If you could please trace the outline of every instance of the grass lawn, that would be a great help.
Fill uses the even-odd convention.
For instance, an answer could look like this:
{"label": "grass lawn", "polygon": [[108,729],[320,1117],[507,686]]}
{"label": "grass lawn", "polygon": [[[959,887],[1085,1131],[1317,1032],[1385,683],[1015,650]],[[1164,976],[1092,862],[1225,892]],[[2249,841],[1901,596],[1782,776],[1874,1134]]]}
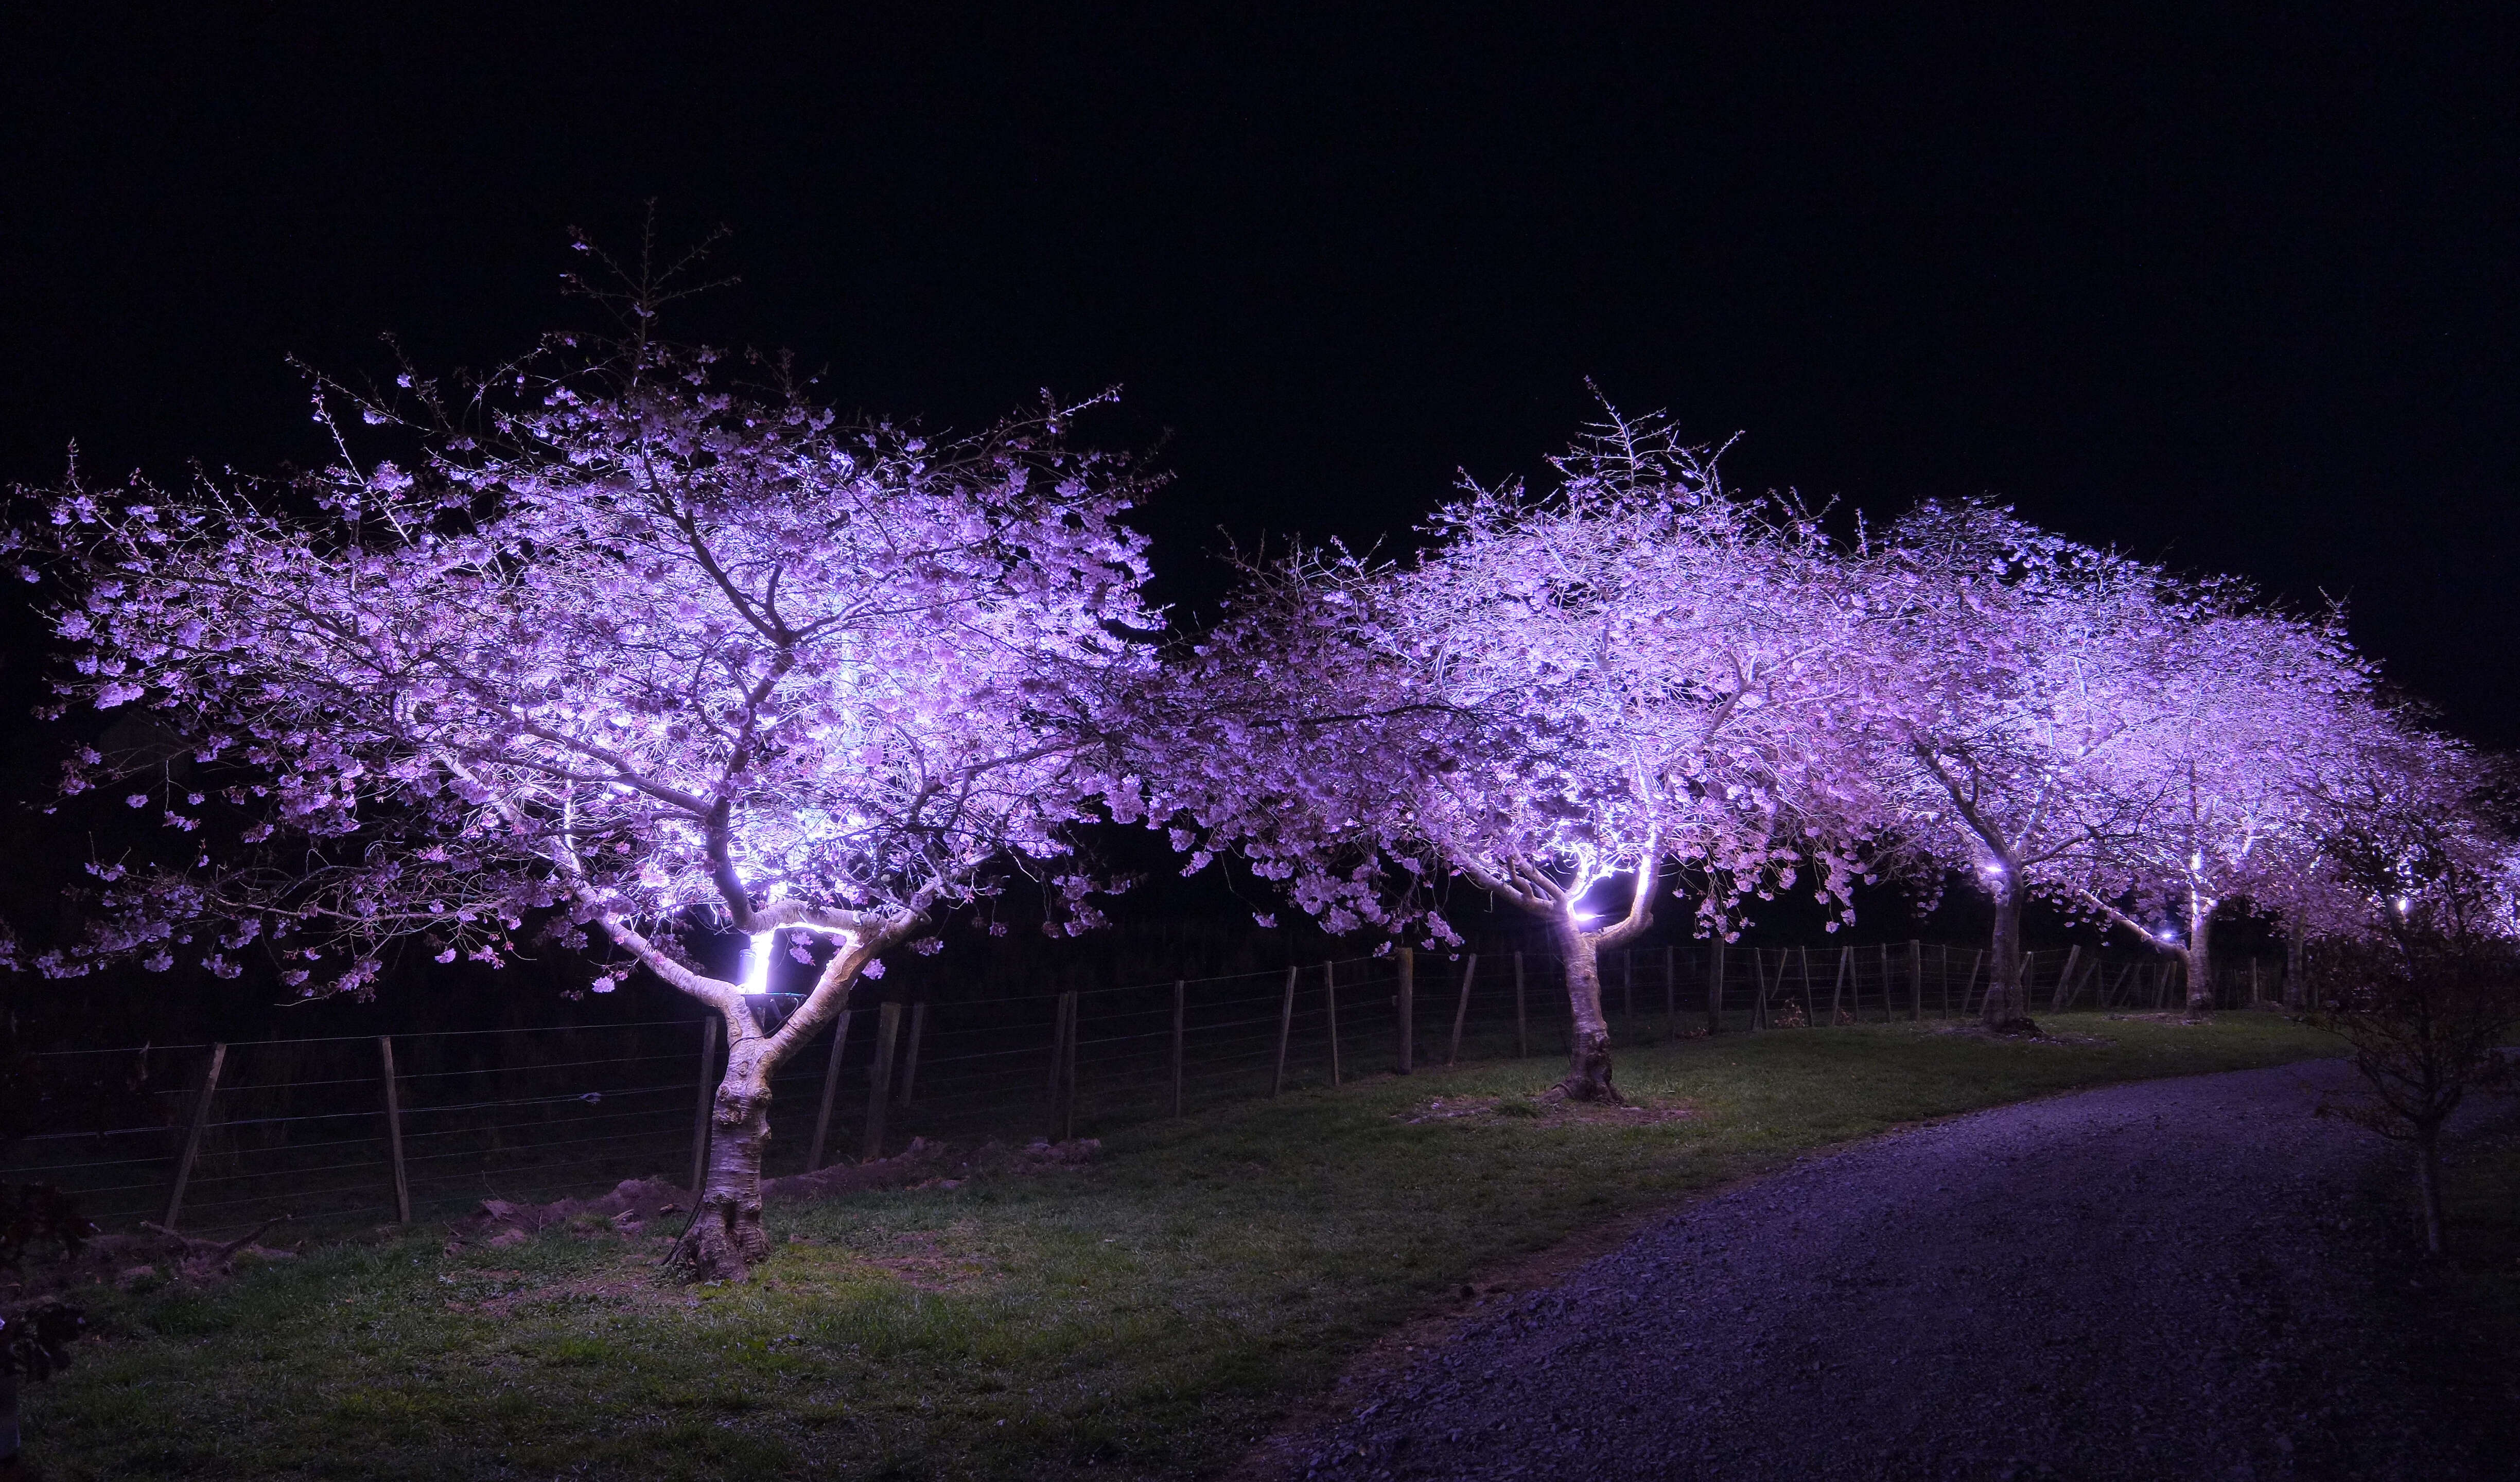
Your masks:
{"label": "grass lawn", "polygon": [[[1905,1024],[1775,1032],[1622,1052],[1620,1086],[1670,1115],[1528,1113],[1557,1066],[1538,1058],[1385,1077],[1111,1134],[1093,1167],[769,1209],[777,1253],[748,1285],[685,1289],[654,1280],[655,1237],[556,1230],[520,1246],[441,1254],[442,1231],[314,1249],[213,1289],[85,1293],[97,1333],[68,1374],[26,1392],[27,1460],[52,1479],[184,1477],[473,1478],[478,1477],[1182,1477],[1217,1472],[1380,1332],[1459,1298],[1461,1284],[1589,1226],[1901,1123],[2112,1081],[2255,1066],[2337,1054],[2337,1042],[2267,1014],[2232,1013],[2206,1027],[2043,1014],[2052,1029],[2108,1043],[2013,1045]],[[1483,1108],[1460,1117],[1423,1115],[1433,1098]]]}

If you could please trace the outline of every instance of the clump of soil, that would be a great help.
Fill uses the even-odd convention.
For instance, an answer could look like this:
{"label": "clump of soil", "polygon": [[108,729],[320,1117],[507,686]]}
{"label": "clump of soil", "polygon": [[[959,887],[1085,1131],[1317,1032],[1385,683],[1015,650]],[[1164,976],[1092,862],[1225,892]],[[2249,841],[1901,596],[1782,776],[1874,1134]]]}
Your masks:
{"label": "clump of soil", "polygon": [[12,1302],[44,1297],[88,1284],[110,1282],[127,1289],[148,1289],[173,1281],[206,1286],[257,1264],[296,1259],[298,1248],[264,1245],[258,1242],[274,1222],[267,1222],[243,1237],[225,1241],[195,1238],[143,1221],[135,1231],[89,1237],[74,1256],[29,1266],[0,1280],[0,1299]]}
{"label": "clump of soil", "polygon": [[[293,1260],[305,1242],[284,1247],[260,1243],[271,1223],[234,1240],[209,1240],[168,1232],[145,1221],[135,1232],[92,1235],[75,1256],[0,1274],[0,1299],[14,1304],[103,1282],[140,1291],[174,1282],[211,1286],[260,1263]],[[991,1140],[957,1162],[944,1143],[915,1138],[909,1148],[892,1157],[763,1181],[765,1201],[789,1202],[883,1189],[953,1189],[978,1175],[1024,1176],[1075,1171],[1087,1167],[1101,1149],[1099,1139],[1081,1139],[1054,1144],[1042,1139],[1015,1148]],[[523,1243],[539,1232],[562,1226],[583,1236],[676,1238],[651,1227],[671,1231],[693,1206],[690,1191],[666,1179],[625,1180],[601,1196],[529,1205],[492,1198],[449,1224],[445,1255],[472,1248],[500,1249]],[[628,1297],[635,1288],[617,1276],[538,1289],[535,1300],[567,1295]],[[522,1294],[472,1288],[449,1295],[456,1310],[501,1313]],[[905,1278],[917,1283],[944,1280],[915,1256],[901,1263]],[[500,1273],[478,1272],[454,1279],[469,1284],[494,1280]],[[392,1238],[403,1233],[398,1226],[377,1226],[374,1238]]]}
{"label": "clump of soil", "polygon": [[1692,1119],[1699,1114],[1693,1104],[1678,1099],[1644,1098],[1618,1103],[1578,1102],[1545,1093],[1535,1097],[1463,1096],[1434,1099],[1398,1115],[1400,1120],[1411,1125],[1465,1119],[1492,1121],[1536,1121],[1553,1125],[1648,1125]]}
{"label": "clump of soil", "polygon": [[895,1235],[878,1249],[852,1252],[860,1262],[888,1272],[905,1284],[924,1291],[941,1292],[963,1289],[980,1282],[990,1275],[988,1268],[978,1261],[940,1250],[935,1235],[929,1232],[905,1232]]}
{"label": "clump of soil", "polygon": [[2116,1043],[2102,1036],[2062,1034],[2043,1031],[2034,1034],[2006,1033],[1989,1030],[1978,1024],[1968,1023],[1940,1026],[1929,1031],[1933,1034],[1975,1039],[2008,1045],[2042,1045],[2055,1047],[2104,1047]]}
{"label": "clump of soil", "polygon": [[[764,1203],[790,1202],[884,1189],[952,1189],[977,1174],[1032,1174],[1083,1167],[1100,1151],[1100,1140],[1081,1139],[1056,1144],[1041,1140],[1012,1150],[992,1140],[959,1163],[951,1161],[949,1145],[916,1137],[908,1148],[893,1157],[829,1167],[813,1172],[762,1181]],[[691,1210],[691,1192],[661,1179],[626,1180],[606,1195],[584,1200],[564,1199],[539,1205],[520,1205],[498,1199],[484,1200],[472,1214],[453,1223],[446,1252],[452,1254],[470,1243],[497,1248],[520,1243],[541,1230],[566,1224],[585,1234],[642,1235],[652,1221]]]}

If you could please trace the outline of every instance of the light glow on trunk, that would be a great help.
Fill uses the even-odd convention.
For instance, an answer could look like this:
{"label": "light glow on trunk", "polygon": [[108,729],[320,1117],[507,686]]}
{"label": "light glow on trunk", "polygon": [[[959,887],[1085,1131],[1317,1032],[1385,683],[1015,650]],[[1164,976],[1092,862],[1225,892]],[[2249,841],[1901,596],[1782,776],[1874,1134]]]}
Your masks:
{"label": "light glow on trunk", "polygon": [[769,992],[769,976],[778,932],[774,930],[749,934],[749,946],[742,952],[740,990],[746,995],[759,995]]}

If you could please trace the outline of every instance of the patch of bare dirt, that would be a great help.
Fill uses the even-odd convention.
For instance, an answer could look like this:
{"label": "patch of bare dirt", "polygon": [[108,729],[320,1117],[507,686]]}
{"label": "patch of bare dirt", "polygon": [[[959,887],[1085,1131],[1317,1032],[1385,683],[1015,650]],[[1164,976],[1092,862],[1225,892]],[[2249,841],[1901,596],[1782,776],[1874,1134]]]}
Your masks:
{"label": "patch of bare dirt", "polygon": [[[98,1283],[138,1290],[169,1282],[211,1286],[260,1263],[294,1260],[304,1246],[260,1243],[276,1221],[234,1240],[208,1240],[165,1231],[145,1222],[134,1232],[95,1235],[72,1257],[37,1263],[0,1276],[0,1299],[17,1305]],[[768,1180],[762,1185],[766,1201],[785,1203],[884,1189],[953,1189],[978,1176],[1040,1176],[1085,1169],[1100,1152],[1100,1140],[1081,1139],[1056,1144],[1043,1140],[1012,1147],[991,1140],[958,1161],[944,1143],[919,1139],[894,1157]],[[449,1224],[444,1253],[514,1247],[556,1226],[585,1237],[651,1238],[662,1249],[691,1208],[690,1191],[665,1179],[625,1180],[601,1196],[528,1205],[491,1198]],[[629,1302],[655,1294],[635,1279],[602,1276],[491,1298],[450,1295],[449,1309],[500,1313],[519,1302],[590,1297]],[[912,1284],[964,1281],[965,1275],[915,1254],[894,1263]],[[362,1238],[392,1239],[405,1232],[385,1224]],[[478,1280],[484,1273],[457,1273],[458,1280]]]}
{"label": "patch of bare dirt", "polygon": [[2056,1047],[2105,1047],[2116,1043],[2102,1036],[2062,1034],[2044,1031],[2034,1034],[2006,1033],[1987,1029],[1980,1025],[1964,1023],[1936,1026],[1928,1032],[1936,1035],[1978,1040],[2008,1045],[2041,1045]]}
{"label": "patch of bare dirt", "polygon": [[258,1264],[295,1260],[300,1246],[264,1245],[259,1241],[275,1222],[268,1222],[243,1237],[223,1241],[191,1237],[143,1221],[135,1232],[97,1235],[86,1240],[74,1256],[30,1266],[0,1280],[0,1299],[13,1304],[53,1296],[79,1286],[109,1282],[128,1290],[175,1281],[201,1285],[212,1284]]}
{"label": "patch of bare dirt", "polygon": [[1700,1115],[1694,1104],[1681,1099],[1642,1098],[1619,1103],[1580,1102],[1546,1094],[1536,1097],[1468,1096],[1437,1098],[1398,1114],[1398,1119],[1410,1125],[1468,1119],[1502,1122],[1529,1121],[1554,1125],[1648,1125],[1692,1119]]}
{"label": "patch of bare dirt", "polygon": [[942,1252],[932,1232],[906,1232],[891,1238],[880,1249],[856,1253],[858,1263],[886,1271],[907,1285],[931,1293],[967,1289],[985,1280],[991,1272],[978,1260]]}
{"label": "patch of bare dirt", "polygon": [[[452,1223],[445,1252],[451,1255],[472,1244],[496,1248],[521,1243],[537,1232],[565,1224],[587,1233],[609,1233],[636,1237],[657,1219],[690,1212],[694,1200],[691,1191],[663,1179],[625,1180],[599,1197],[524,1205],[498,1199],[484,1200],[474,1212]],[[762,1181],[764,1202],[785,1202],[880,1189],[910,1187],[933,1176],[945,1163],[948,1151],[944,1144],[915,1138],[908,1148],[893,1157],[829,1167],[815,1172]]]}
{"label": "patch of bare dirt", "polygon": [[[815,1172],[763,1180],[765,1203],[788,1203],[887,1189],[954,1189],[974,1176],[1041,1174],[1086,1167],[1101,1149],[1099,1139],[1081,1139],[1056,1144],[1041,1139],[1016,1149],[990,1141],[958,1162],[945,1143],[915,1138],[908,1148],[893,1157],[829,1167]],[[690,1213],[691,1191],[662,1179],[626,1180],[600,1197],[527,1205],[495,1199],[483,1201],[473,1213],[452,1223],[445,1253],[452,1254],[472,1244],[496,1248],[521,1243],[537,1232],[562,1225],[589,1235],[641,1235],[658,1219]]]}
{"label": "patch of bare dirt", "polygon": [[528,1286],[522,1272],[475,1269],[445,1272],[438,1279],[448,1292],[443,1308],[450,1311],[504,1318],[520,1310],[575,1302],[594,1302],[618,1310],[651,1310],[691,1305],[688,1289],[662,1286],[635,1269],[596,1273]]}

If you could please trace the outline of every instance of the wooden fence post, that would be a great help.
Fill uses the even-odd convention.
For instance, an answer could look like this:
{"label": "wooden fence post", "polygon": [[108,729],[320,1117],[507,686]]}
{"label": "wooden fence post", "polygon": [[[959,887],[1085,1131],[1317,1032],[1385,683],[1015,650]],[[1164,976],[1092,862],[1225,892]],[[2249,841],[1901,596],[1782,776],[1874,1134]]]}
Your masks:
{"label": "wooden fence post", "polygon": [[863,1162],[878,1158],[883,1141],[894,1059],[898,1049],[903,1005],[888,1001],[881,1006],[878,1014],[876,1053],[871,1078],[869,1106],[862,1154]]}
{"label": "wooden fence post", "polygon": [[1938,976],[1941,988],[1941,1017],[1947,1019],[1952,1017],[1950,987],[1951,967],[1951,945],[1947,942],[1940,945],[1940,956]]}
{"label": "wooden fence post", "polygon": [[1970,973],[1964,984],[1961,999],[1961,1015],[1966,1018],[1970,1013],[1969,1006],[1978,976],[1983,967],[1987,949],[1977,949],[1973,954]]}
{"label": "wooden fence post", "polygon": [[1751,1008],[1750,1030],[1755,1033],[1764,1028],[1764,1013],[1769,986],[1764,965],[1764,949],[1753,947],[1751,966],[1753,969],[1754,989]]}
{"label": "wooden fence post", "polygon": [[1058,1140],[1063,1142],[1074,1141],[1077,1112],[1077,1073],[1081,1037],[1081,991],[1072,989],[1064,995],[1066,1027],[1059,1084]]}
{"label": "wooden fence post", "polygon": [[901,1084],[894,1104],[907,1108],[911,1103],[923,1035],[923,1025],[929,1007],[923,1000],[911,1006],[909,1035]]}
{"label": "wooden fence post", "polygon": [[1325,962],[1324,976],[1329,1057],[1330,1083],[1334,1089],[1342,1084],[1336,1010],[1334,963]]}
{"label": "wooden fence post", "polygon": [[1065,1040],[1068,1030],[1065,994],[1063,990],[1054,1000],[1054,1018],[1052,1052],[1047,1089],[1052,1099],[1055,1119],[1057,1098],[1065,1060]]}
{"label": "wooden fence post", "polygon": [[1891,987],[1891,966],[1887,942],[1883,941],[1878,948],[1885,1022],[1895,1021],[1895,1014]]}
{"label": "wooden fence post", "polygon": [[1806,1017],[1806,1027],[1817,1027],[1819,1022],[1817,1010],[1816,990],[1814,986],[1807,944],[1799,948],[1801,967],[1803,1005]]}
{"label": "wooden fence post", "polygon": [[227,1045],[214,1042],[159,1222],[161,1228],[170,1231],[177,1229],[177,1221],[185,1191],[195,1165],[223,1065]]}
{"label": "wooden fence post", "polygon": [[711,1107],[715,1087],[710,1074],[715,1052],[719,1020],[711,1016],[703,1019],[700,1038],[698,1081],[693,1152],[691,1189],[696,1208],[701,1195],[711,1137]]}
{"label": "wooden fence post", "polygon": [[819,1107],[807,1157],[807,1172],[817,1171],[821,1168],[853,1011],[844,1007],[836,1012],[832,1046],[829,1055]]}
{"label": "wooden fence post", "polygon": [[411,1208],[402,1136],[397,1078],[390,1036],[380,1036],[379,1041],[388,1148],[397,1223],[408,1225],[411,1221]]}
{"label": "wooden fence post", "polygon": [[1514,1010],[1517,1058],[1527,1058],[1529,1055],[1527,1027],[1523,954],[1518,951],[1512,954],[1514,985]]}
{"label": "wooden fence post", "polygon": [[2069,949],[2067,960],[2051,997],[2050,1012],[2062,1012],[2068,1009],[2074,996],[2075,980],[2082,949],[2078,944]]}
{"label": "wooden fence post", "polygon": [[1832,1025],[1836,1024],[1842,1013],[1842,993],[1853,969],[1853,949],[1851,944],[1842,949],[1838,970],[1833,983],[1830,1021]]}
{"label": "wooden fence post", "polygon": [[1070,998],[1067,991],[1061,991],[1054,1001],[1053,1044],[1048,1088],[1050,1096],[1050,1124],[1048,1135],[1055,1140],[1058,1138],[1063,1114],[1063,1097],[1070,1039],[1074,1031],[1070,1016]]}
{"label": "wooden fence post", "polygon": [[1912,1000],[1912,1021],[1922,1021],[1922,1010],[1923,962],[1920,940],[1912,939],[1910,944]]}
{"label": "wooden fence post", "polygon": [[1463,1032],[1477,962],[1477,953],[1467,954],[1462,977],[1456,1014],[1454,1019],[1446,1063],[1448,1067],[1457,1063],[1459,1051]]}
{"label": "wooden fence post", "polygon": [[1185,1067],[1186,1013],[1186,981],[1177,979],[1174,985],[1171,1027],[1170,1079],[1171,1083],[1170,1115],[1178,1119],[1183,1113]]}
{"label": "wooden fence post", "polygon": [[1270,1095],[1274,1098],[1279,1095],[1282,1087],[1299,968],[1291,966],[1287,970],[1282,1006],[1282,1010]]}
{"label": "wooden fence post", "polygon": [[2255,1010],[2263,1006],[2262,984],[2259,960],[2254,955],[2249,959],[2250,1008]]}
{"label": "wooden fence post", "polygon": [[1398,1073],[1404,1075],[1414,1074],[1414,949],[1398,948],[1397,1009],[1399,1021],[1398,1054]]}
{"label": "wooden fence post", "polygon": [[1725,943],[1720,923],[1710,937],[1707,980],[1706,1032],[1711,1036],[1720,1033],[1725,982]]}

